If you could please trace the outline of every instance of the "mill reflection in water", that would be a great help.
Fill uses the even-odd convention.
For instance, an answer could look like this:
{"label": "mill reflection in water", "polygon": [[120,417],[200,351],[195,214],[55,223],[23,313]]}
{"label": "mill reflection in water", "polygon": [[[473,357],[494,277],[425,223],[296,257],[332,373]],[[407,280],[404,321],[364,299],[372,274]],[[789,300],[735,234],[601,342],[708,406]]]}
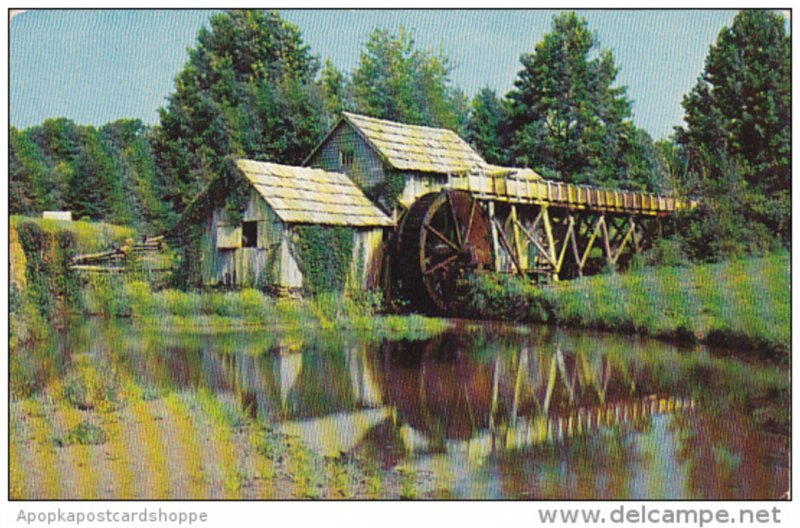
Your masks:
{"label": "mill reflection in water", "polygon": [[[421,496],[468,498],[637,499],[778,498],[789,488],[788,437],[768,430],[754,415],[752,403],[760,379],[775,379],[774,366],[744,365],[733,358],[715,356],[705,349],[684,350],[661,342],[539,327],[522,332],[487,325],[465,328],[425,341],[383,341],[340,335],[334,339],[295,334],[248,332],[220,335],[165,335],[142,332],[134,327],[93,325],[67,339],[57,349],[23,361],[34,386],[63,375],[63,365],[75,356],[88,355],[155,394],[201,392],[240,410],[257,421],[272,424],[325,457],[366,460],[382,471],[416,475]],[[782,403],[776,400],[758,412],[778,412]]]}
{"label": "mill reflection in water", "polygon": [[693,366],[670,363],[669,345],[596,335],[544,331],[527,336],[480,333],[449,333],[427,341],[388,341],[368,345],[351,340],[336,348],[296,338],[280,340],[262,351],[252,342],[239,351],[220,350],[213,338],[193,352],[174,347],[162,355],[174,383],[184,386],[204,386],[239,405],[254,418],[279,423],[282,431],[295,436],[324,456],[357,455],[368,457],[387,469],[400,466],[427,476],[428,487],[456,497],[667,498],[777,497],[786,486],[788,469],[769,458],[774,437],[761,435],[742,408],[723,411],[718,399],[730,398],[704,383],[708,375]]}

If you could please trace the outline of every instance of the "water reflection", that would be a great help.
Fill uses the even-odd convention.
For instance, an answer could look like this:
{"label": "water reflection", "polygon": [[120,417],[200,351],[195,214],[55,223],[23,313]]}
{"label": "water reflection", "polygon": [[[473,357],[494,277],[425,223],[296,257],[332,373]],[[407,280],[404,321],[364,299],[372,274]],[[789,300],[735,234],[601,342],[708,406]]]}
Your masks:
{"label": "water reflection", "polygon": [[218,336],[145,333],[128,326],[89,324],[31,357],[12,360],[12,379],[34,392],[62,373],[74,355],[91,355],[153,391],[206,390],[237,405],[252,418],[275,423],[325,456],[349,454],[365,457],[388,470],[399,466],[423,476],[424,493],[451,497],[614,498],[777,498],[788,489],[788,439],[766,433],[756,426],[748,409],[720,387],[734,386],[743,374],[734,363],[704,361],[704,351],[683,352],[663,343],[541,329],[529,335],[509,334],[490,329],[445,334],[431,340],[366,343],[356,338],[319,339],[301,335],[281,336],[252,333]]}

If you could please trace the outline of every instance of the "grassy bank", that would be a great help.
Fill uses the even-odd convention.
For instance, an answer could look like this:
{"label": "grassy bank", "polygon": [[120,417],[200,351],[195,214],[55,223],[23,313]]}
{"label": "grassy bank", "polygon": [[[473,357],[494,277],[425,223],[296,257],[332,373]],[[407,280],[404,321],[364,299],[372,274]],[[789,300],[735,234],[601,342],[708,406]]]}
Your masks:
{"label": "grassy bank", "polygon": [[177,329],[184,331],[195,329],[206,332],[215,329],[220,331],[244,327],[267,327],[288,332],[299,331],[306,333],[365,332],[371,337],[380,338],[384,337],[418,339],[432,336],[446,330],[451,324],[445,320],[417,315],[382,315],[377,312],[380,302],[372,298],[357,299],[340,293],[321,294],[311,298],[277,298],[254,289],[225,292],[218,291],[186,292],[175,290],[153,291],[146,282],[128,282],[122,277],[96,277],[83,290],[83,307],[88,314],[109,317],[130,317],[146,326]]}
{"label": "grassy bank", "polygon": [[580,328],[591,328],[644,335],[672,340],[726,345],[753,350],[759,355],[788,360],[791,346],[790,260],[788,254],[776,254],[761,258],[751,258],[721,263],[686,267],[646,268],[622,274],[608,274],[545,286],[535,286],[511,277],[499,276],[483,276],[475,278],[471,285],[469,303],[476,317],[550,323]]}
{"label": "grassy bank", "polygon": [[56,328],[66,325],[72,316],[81,312],[80,278],[69,268],[75,254],[89,253],[107,249],[114,243],[118,244],[135,237],[135,229],[108,224],[79,221],[70,222],[11,216],[9,228],[9,285],[10,345],[12,349],[24,344],[40,340]]}
{"label": "grassy bank", "polygon": [[93,253],[108,250],[112,244],[122,245],[127,239],[135,239],[137,235],[136,230],[131,227],[98,222],[80,221],[64,221],[27,217],[12,215],[10,219],[10,228],[15,228],[24,223],[33,223],[47,233],[54,235],[58,233],[69,233],[74,237],[77,253]]}

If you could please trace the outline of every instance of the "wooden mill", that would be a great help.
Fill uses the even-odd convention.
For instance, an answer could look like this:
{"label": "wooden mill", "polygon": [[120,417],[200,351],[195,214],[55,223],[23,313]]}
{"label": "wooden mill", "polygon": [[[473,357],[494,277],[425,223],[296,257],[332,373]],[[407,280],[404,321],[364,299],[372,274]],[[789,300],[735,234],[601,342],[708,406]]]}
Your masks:
{"label": "wooden mill", "polygon": [[[273,288],[279,291],[306,290],[311,269],[298,250],[302,230],[310,224],[325,232],[346,229],[352,234],[352,256],[345,283],[351,289],[374,289],[383,283],[419,308],[447,312],[459,308],[470,274],[488,272],[517,274],[538,281],[553,281],[590,274],[607,267],[623,267],[652,240],[660,219],[692,204],[670,196],[582,186],[546,180],[529,168],[500,167],[486,163],[463,139],[450,130],[403,124],[346,112],[300,167],[250,160],[235,160],[235,171],[250,193],[245,211],[234,218],[220,201],[195,215],[204,225],[201,262],[203,284],[209,286]],[[228,189],[222,177],[208,187],[208,197],[214,188]],[[319,264],[333,269],[330,261]]]}
{"label": "wooden mill", "polygon": [[[672,197],[639,192],[612,190],[548,181],[524,171],[519,175],[499,167],[488,173],[484,170],[474,174],[452,175],[441,191],[422,196],[406,211],[398,231],[394,267],[403,292],[415,303],[433,302],[442,311],[456,307],[462,297],[467,274],[488,271],[517,274],[540,280],[557,280],[595,273],[607,266],[615,268],[626,265],[630,258],[651,243],[658,226],[658,220],[692,204]],[[601,258],[590,258],[594,247],[600,247]]]}
{"label": "wooden mill", "polygon": [[657,231],[658,220],[693,204],[671,196],[607,189],[548,181],[531,169],[499,167],[487,163],[462,139],[450,130],[403,124],[344,112],[343,117],[307,159],[305,164],[347,174],[371,199],[397,222],[397,229],[389,243],[391,275],[398,281],[402,294],[419,307],[434,306],[442,312],[456,308],[463,295],[468,274],[478,272],[511,273],[549,282],[598,272],[605,267],[623,268],[633,255],[648,245]]}

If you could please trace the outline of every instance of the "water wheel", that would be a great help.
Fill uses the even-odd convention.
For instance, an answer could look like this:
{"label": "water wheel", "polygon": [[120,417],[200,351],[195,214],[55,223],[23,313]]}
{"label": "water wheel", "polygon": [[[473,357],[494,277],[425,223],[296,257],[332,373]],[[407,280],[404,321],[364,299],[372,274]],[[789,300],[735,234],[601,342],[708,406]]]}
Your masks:
{"label": "water wheel", "polygon": [[400,227],[397,249],[396,268],[401,290],[408,299],[418,308],[434,308],[444,313],[459,308],[463,300],[468,276],[476,271],[491,269],[493,261],[490,225],[488,215],[482,206],[466,191],[447,190],[422,196],[407,212]]}

